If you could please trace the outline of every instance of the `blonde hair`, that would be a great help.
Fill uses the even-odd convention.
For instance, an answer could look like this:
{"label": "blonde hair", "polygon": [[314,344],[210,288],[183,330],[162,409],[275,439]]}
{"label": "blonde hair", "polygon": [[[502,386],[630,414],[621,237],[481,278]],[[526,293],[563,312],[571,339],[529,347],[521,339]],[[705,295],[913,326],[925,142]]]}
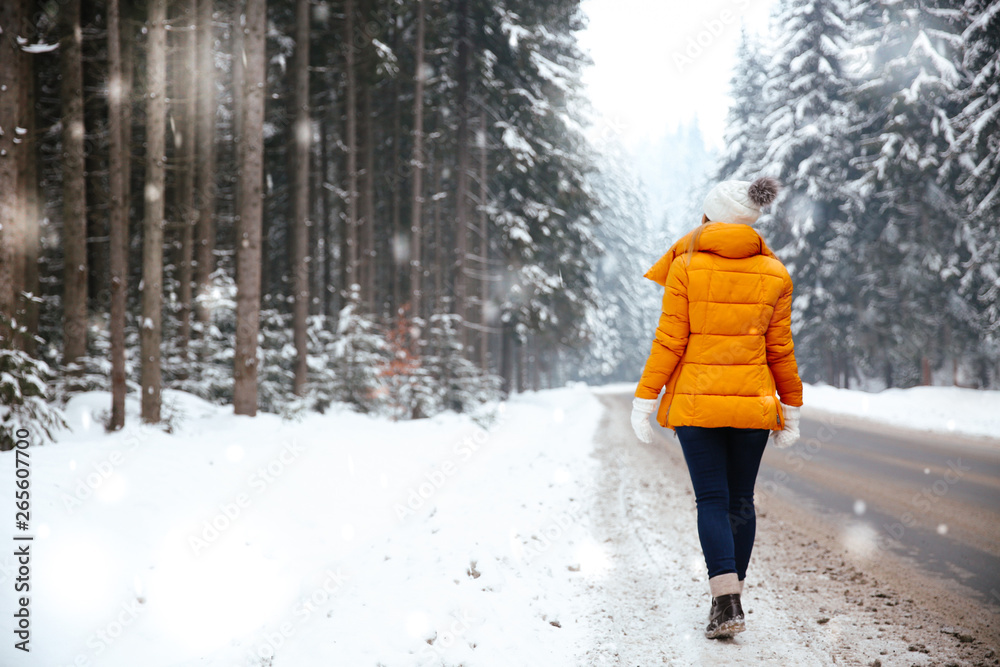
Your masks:
{"label": "blonde hair", "polygon": [[705,213],[703,215],[701,223],[694,231],[687,252],[687,264],[689,265],[695,252],[697,252],[701,236],[707,223],[711,222]]}

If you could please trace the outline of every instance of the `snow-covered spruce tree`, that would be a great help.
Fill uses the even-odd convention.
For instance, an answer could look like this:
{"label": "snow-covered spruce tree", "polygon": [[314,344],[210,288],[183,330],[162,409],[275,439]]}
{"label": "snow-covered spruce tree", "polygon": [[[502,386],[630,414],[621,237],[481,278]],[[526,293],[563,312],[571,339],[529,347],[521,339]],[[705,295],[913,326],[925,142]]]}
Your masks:
{"label": "snow-covered spruce tree", "polygon": [[490,5],[485,15],[488,27],[479,38],[490,55],[484,77],[484,102],[494,118],[493,128],[502,143],[491,178],[494,248],[507,266],[497,286],[503,345],[501,370],[510,390],[519,390],[519,365],[531,356],[537,360],[534,370],[543,374],[552,355],[544,353],[559,347],[579,348],[587,342],[586,313],[594,298],[591,269],[598,255],[591,214],[594,204],[583,182],[589,168],[582,131],[575,120],[579,105],[579,68],[585,60],[572,33],[583,26],[577,3],[569,0],[541,4],[512,0]]}
{"label": "snow-covered spruce tree", "polygon": [[760,226],[763,234],[786,264],[796,285],[793,326],[796,335],[798,364],[805,379],[841,384],[851,372],[847,341],[850,318],[849,275],[853,269],[838,240],[850,232],[841,227],[850,150],[846,137],[850,111],[846,96],[849,85],[842,70],[845,25],[843,4],[838,0],[782,0],[774,20],[773,51],[764,88],[766,147],[760,172],[777,178],[784,185],[771,214],[762,218]]}
{"label": "snow-covered spruce tree", "polygon": [[468,412],[480,405],[499,399],[500,377],[484,372],[465,357],[457,333],[460,322],[455,314],[434,314],[429,319],[425,350],[420,362],[423,369],[433,379],[434,385],[431,389],[437,410],[448,409],[460,412]]}
{"label": "snow-covered spruce tree", "polygon": [[395,327],[386,333],[386,358],[379,369],[379,375],[386,389],[383,399],[383,411],[396,420],[426,417],[441,411],[443,407],[442,395],[444,391],[443,379],[426,365],[427,358],[414,349],[422,340],[424,349],[432,344],[427,335],[417,335],[416,322],[410,320],[405,312],[398,316]]}
{"label": "snow-covered spruce tree", "polygon": [[[66,425],[61,411],[47,400],[46,383],[52,379],[52,373],[44,361],[32,357],[20,349],[12,349],[6,345],[11,339],[4,338],[4,346],[0,348],[0,452],[13,449],[17,440],[26,439],[30,445],[39,445],[52,440],[53,431]],[[12,325],[12,337],[23,339],[28,333],[23,326]]]}
{"label": "snow-covered spruce tree", "polygon": [[595,286],[596,302],[588,311],[587,329],[592,333],[588,348],[580,363],[571,373],[571,377],[593,383],[633,380],[638,377],[649,351],[650,342],[661,297],[653,284],[642,277],[644,271],[668,245],[657,244],[650,223],[641,184],[629,166],[628,159],[618,147],[610,144],[602,147],[600,159],[594,161],[603,166],[588,176],[588,188],[599,205],[595,213],[595,236],[601,248],[601,255],[595,268]]}
{"label": "snow-covered spruce tree", "polygon": [[749,34],[744,27],[741,31],[740,40],[736,54],[737,60],[730,86],[733,103],[728,112],[724,137],[723,155],[717,169],[716,180],[736,179],[741,180],[753,180],[763,169],[763,160],[767,145],[767,134],[764,118],[767,111],[763,90],[768,78],[767,54],[763,52],[763,43],[757,38]]}
{"label": "snow-covered spruce tree", "polygon": [[987,0],[967,0],[964,7],[968,23],[961,35],[964,69],[970,80],[958,95],[959,111],[953,121],[958,134],[948,156],[945,172],[954,180],[957,193],[963,200],[965,215],[960,216],[958,234],[970,257],[958,283],[960,295],[970,305],[977,334],[974,351],[970,354],[977,383],[983,387],[998,386],[1000,382],[1000,247],[1000,146],[1000,3]]}
{"label": "snow-covered spruce tree", "polygon": [[363,312],[360,307],[360,286],[352,285],[346,304],[338,314],[336,334],[327,362],[334,376],[334,395],[338,401],[349,403],[364,412],[378,411],[384,402],[387,389],[379,372],[389,359],[388,347],[383,334],[373,317]]}
{"label": "snow-covered spruce tree", "polygon": [[[196,308],[208,317],[206,322],[197,321],[193,323],[194,336],[189,346],[190,359],[186,363],[187,369],[183,374],[179,373],[169,363],[165,368],[164,376],[166,387],[190,392],[214,403],[231,404],[233,387],[232,372],[236,323],[235,308],[236,286],[229,272],[221,268],[211,275],[211,289],[197,297]],[[165,357],[168,361],[176,357],[169,346]]]}
{"label": "snow-covered spruce tree", "polygon": [[961,266],[966,260],[956,243],[955,228],[962,213],[950,195],[951,186],[939,177],[944,155],[955,138],[950,119],[955,116],[954,99],[962,77],[955,65],[959,15],[949,3],[914,0],[892,4],[860,6],[862,32],[855,38],[862,46],[855,97],[859,121],[851,138],[857,143],[851,209],[859,268],[855,298],[860,315],[855,337],[868,373],[879,373],[887,386],[929,383],[931,366],[940,364],[947,355],[961,355],[962,330],[968,326],[961,299],[956,299]]}

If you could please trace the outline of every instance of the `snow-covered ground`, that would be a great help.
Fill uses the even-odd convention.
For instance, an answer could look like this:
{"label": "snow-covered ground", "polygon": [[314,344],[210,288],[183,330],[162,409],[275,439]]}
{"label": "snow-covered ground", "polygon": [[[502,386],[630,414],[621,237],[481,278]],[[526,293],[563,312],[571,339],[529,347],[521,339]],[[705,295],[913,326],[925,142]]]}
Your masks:
{"label": "snow-covered ground", "polygon": [[941,434],[953,434],[977,437],[985,437],[1000,440],[1000,391],[976,390],[950,386],[924,386],[905,389],[888,389],[875,393],[837,388],[826,385],[806,385],[803,389],[803,400],[806,413],[810,410],[841,415],[892,426],[921,430]]}
{"label": "snow-covered ground", "polygon": [[[182,393],[165,392],[171,432],[139,425],[137,399],[130,397],[127,429],[108,435],[99,424],[111,401],[106,392],[76,396],[65,411],[72,430],[59,433],[57,444],[31,449],[31,654],[15,651],[12,623],[0,646],[0,665],[142,667],[482,666],[587,664],[608,628],[599,592],[627,546],[597,538],[594,509],[607,494],[593,438],[604,409],[596,394],[632,391],[635,385],[581,386],[517,395],[499,406],[484,430],[467,416],[451,414],[397,424],[342,410],[289,422],[265,413],[251,420]],[[997,435],[997,393],[934,388],[871,395],[807,386],[806,403],[860,417],[905,420],[905,426],[972,434]],[[11,592],[18,575],[10,516],[0,557],[0,615],[10,620],[17,609]],[[701,608],[683,607],[684,641],[655,637],[693,665],[707,648],[697,634]],[[14,512],[14,454],[1,454],[0,505]],[[681,557],[699,561],[691,532]],[[654,535],[659,544],[679,543],[680,535]],[[692,565],[689,598],[702,586]],[[767,646],[776,655],[792,656],[778,642]],[[670,497],[691,512],[689,499]]]}
{"label": "snow-covered ground", "polygon": [[[871,392],[803,383],[803,411],[806,415],[820,413],[833,414],[881,425],[920,430],[940,434],[950,434],[1000,440],[1000,391],[977,390],[948,386],[927,386]],[[615,383],[593,389],[598,392],[615,393],[635,391],[635,383]]]}
{"label": "snow-covered ground", "polygon": [[[0,665],[211,666],[441,665],[569,664],[586,631],[579,623],[580,581],[600,573],[603,549],[589,540],[581,512],[595,462],[588,455],[601,407],[586,387],[518,395],[500,406],[486,431],[464,416],[448,414],[425,420],[393,424],[344,411],[286,423],[271,414],[248,419],[184,394],[166,392],[178,423],[172,434],[138,427],[138,405],[130,400],[128,429],[107,436],[97,421],[110,404],[106,393],[77,396],[66,409],[72,429],[51,446],[30,449],[31,473],[31,654],[15,651],[9,630],[0,645]],[[8,529],[0,563],[0,616],[12,619],[14,563]],[[0,455],[0,505],[13,511],[13,454]]]}

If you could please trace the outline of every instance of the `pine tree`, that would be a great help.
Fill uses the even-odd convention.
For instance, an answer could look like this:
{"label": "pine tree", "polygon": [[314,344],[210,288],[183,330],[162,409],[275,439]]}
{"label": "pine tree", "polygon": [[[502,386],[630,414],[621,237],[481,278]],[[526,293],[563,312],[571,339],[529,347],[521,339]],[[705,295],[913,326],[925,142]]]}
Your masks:
{"label": "pine tree", "polygon": [[1000,281],[997,268],[1000,264],[1000,183],[1000,86],[996,85],[1000,77],[1000,4],[986,0],[967,0],[965,7],[969,23],[961,34],[964,69],[971,79],[958,96],[959,111],[953,121],[959,133],[949,156],[947,172],[954,175],[957,193],[963,200],[964,209],[958,234],[969,258],[960,280],[960,293],[970,308],[971,328],[978,333],[972,355],[980,387],[994,385],[1000,377]]}
{"label": "pine tree", "polygon": [[767,144],[764,116],[766,112],[765,99],[762,93],[768,77],[766,54],[762,52],[763,44],[743,27],[736,53],[737,61],[730,86],[733,103],[728,112],[724,137],[724,154],[719,164],[716,180],[752,180],[763,168],[763,159]]}
{"label": "pine tree", "polygon": [[162,324],[164,205],[165,187],[166,63],[166,0],[149,0],[146,124],[146,175],[144,193],[144,224],[142,266],[142,314],[141,329],[142,420],[147,423],[160,423],[162,381],[161,370],[161,346]]}
{"label": "pine tree", "polygon": [[864,119],[857,136],[860,152],[853,164],[860,170],[853,187],[858,194],[854,214],[863,242],[859,259],[864,268],[858,298],[865,325],[861,334],[876,355],[867,359],[871,371],[883,364],[886,383],[931,383],[931,367],[940,363],[948,350],[943,349],[961,325],[950,296],[956,293],[961,260],[954,243],[954,221],[960,214],[938,175],[953,134],[950,124],[955,89],[961,82],[954,55],[954,11],[918,1],[919,13],[905,3],[883,6],[868,21],[867,42],[872,46],[864,59],[870,67],[861,74],[870,78],[858,89],[857,100]]}
{"label": "pine tree", "polygon": [[255,416],[258,406],[258,335],[260,327],[261,281],[262,260],[261,247],[263,195],[263,139],[264,103],[266,84],[265,61],[266,0],[247,0],[244,38],[245,68],[241,108],[242,113],[239,185],[239,223],[237,227],[237,253],[236,276],[237,292],[233,403],[235,414]]}
{"label": "pine tree", "polygon": [[851,110],[846,98],[850,86],[843,73],[841,55],[844,44],[844,9],[838,0],[782,0],[774,22],[779,29],[764,90],[767,112],[762,122],[767,129],[765,153],[761,167],[762,173],[778,178],[784,187],[773,207],[773,214],[760,220],[763,234],[786,264],[796,286],[796,310],[792,325],[802,344],[797,353],[800,368],[808,378],[823,377],[833,384],[841,384],[850,372],[850,362],[844,342],[850,315],[846,283],[839,278],[851,269],[839,262],[839,239],[848,231],[842,226],[845,195],[842,186],[847,179],[850,150],[846,137]]}

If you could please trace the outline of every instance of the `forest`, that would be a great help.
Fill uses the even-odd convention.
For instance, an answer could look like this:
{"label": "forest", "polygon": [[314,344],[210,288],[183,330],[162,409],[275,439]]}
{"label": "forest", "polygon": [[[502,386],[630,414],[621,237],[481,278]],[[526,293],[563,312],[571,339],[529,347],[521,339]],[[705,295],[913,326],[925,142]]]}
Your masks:
{"label": "forest", "polygon": [[[0,17],[0,447],[9,448],[14,423],[32,423],[39,440],[60,424],[59,403],[82,391],[110,391],[106,428],[123,427],[126,395],[139,397],[143,422],[171,424],[163,389],[179,389],[234,408],[235,413],[324,411],[336,402],[399,420],[467,410],[512,392],[585,382],[635,381],[650,346],[659,296],[640,274],[672,241],[646,216],[647,204],[625,156],[587,140],[594,121],[580,79],[588,60],[575,38],[587,21],[577,0],[505,0],[3,0]],[[726,140],[712,179],[776,176],[784,188],[759,228],[795,280],[795,349],[805,381],[885,387],[940,383],[986,388],[1000,385],[1000,2],[778,0],[769,36],[741,36]]]}

